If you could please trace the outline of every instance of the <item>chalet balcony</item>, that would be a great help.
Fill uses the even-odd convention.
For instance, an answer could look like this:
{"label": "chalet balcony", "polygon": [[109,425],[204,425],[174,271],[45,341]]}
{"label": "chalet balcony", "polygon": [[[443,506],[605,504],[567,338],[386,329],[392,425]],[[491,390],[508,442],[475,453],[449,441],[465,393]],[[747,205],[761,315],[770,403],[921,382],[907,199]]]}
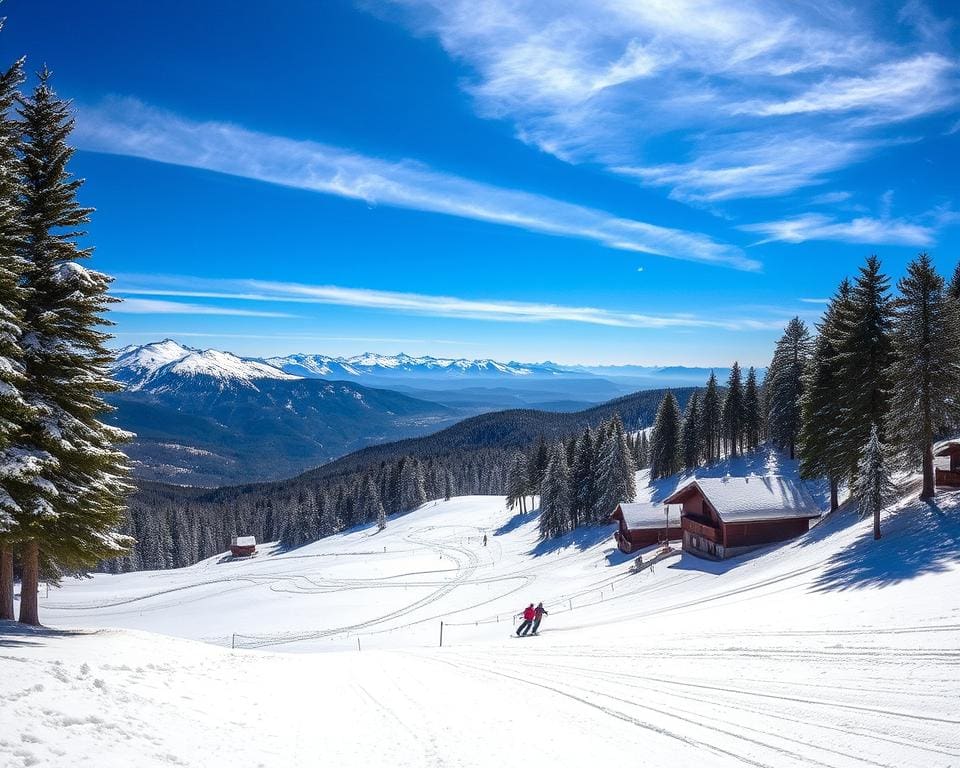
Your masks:
{"label": "chalet balcony", "polygon": [[699,522],[694,518],[690,516],[683,516],[682,521],[682,526],[683,530],[688,531],[692,534],[699,536],[715,543],[722,543],[722,538],[720,530],[710,525],[703,522]]}

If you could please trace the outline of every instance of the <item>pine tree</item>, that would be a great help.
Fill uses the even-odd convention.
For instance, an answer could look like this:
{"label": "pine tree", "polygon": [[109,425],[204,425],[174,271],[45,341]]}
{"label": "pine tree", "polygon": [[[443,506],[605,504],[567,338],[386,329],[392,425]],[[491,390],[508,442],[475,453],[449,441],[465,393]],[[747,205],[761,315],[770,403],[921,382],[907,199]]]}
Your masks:
{"label": "pine tree", "polygon": [[944,294],[944,280],[937,274],[928,255],[922,252],[908,267],[907,274],[898,282],[899,297],[895,302],[895,316],[892,336],[893,362],[890,377],[892,388],[887,428],[888,439],[906,467],[915,467],[918,462],[922,468],[921,500],[933,498],[935,491],[933,444],[937,419],[946,418],[949,422],[960,416],[960,308]]}
{"label": "pine tree", "polygon": [[410,511],[422,505],[426,500],[423,477],[418,462],[413,457],[408,457],[404,460],[400,475],[400,508],[404,511]]}
{"label": "pine tree", "polygon": [[801,399],[803,392],[803,378],[811,353],[811,339],[806,324],[796,316],[788,324],[783,335],[777,344],[766,378],[768,401],[768,430],[772,442],[782,449],[789,449],[789,458],[794,459],[801,426]]}
{"label": "pine tree", "polygon": [[519,505],[521,513],[525,513],[526,496],[528,492],[528,461],[526,457],[521,451],[516,451],[508,471],[507,482],[507,496],[506,500],[508,508],[512,510]]}
{"label": "pine tree", "polygon": [[744,392],[743,402],[744,414],[744,430],[746,446],[748,450],[752,451],[757,449],[761,441],[761,436],[763,421],[762,406],[755,367],[751,366],[748,371]]}
{"label": "pine tree", "polygon": [[572,526],[577,527],[583,522],[594,518],[596,510],[599,506],[598,491],[598,458],[593,435],[590,429],[586,428],[577,442],[571,474]]}
{"label": "pine tree", "polygon": [[615,415],[609,425],[608,437],[604,444],[602,453],[599,458],[599,504],[589,522],[594,523],[604,523],[620,502],[632,502],[636,496],[635,474],[637,469],[626,441],[624,428],[619,415]]}
{"label": "pine tree", "polygon": [[849,461],[845,454],[843,431],[845,424],[843,401],[841,367],[838,356],[843,340],[843,318],[848,317],[851,287],[850,282],[845,279],[841,283],[836,294],[829,304],[818,329],[811,356],[804,375],[803,392],[801,399],[801,432],[798,440],[801,476],[807,479],[822,477],[828,478],[831,491],[831,512],[838,507],[838,489],[840,480],[849,474]]}
{"label": "pine tree", "polygon": [[647,435],[647,431],[644,430],[640,432],[636,454],[636,461],[638,468],[645,468],[649,466],[649,441]]}
{"label": "pine tree", "polygon": [[701,409],[702,426],[701,431],[703,442],[705,459],[708,464],[714,463],[721,457],[720,444],[722,434],[722,409],[719,391],[715,374],[711,372],[703,397]]}
{"label": "pine tree", "polygon": [[702,447],[701,430],[702,422],[700,413],[698,392],[694,391],[690,397],[683,417],[680,440],[684,468],[688,470],[695,470],[700,465]]}
{"label": "pine tree", "polygon": [[113,446],[128,436],[98,420],[108,409],[101,394],[120,389],[109,377],[108,364],[113,358],[105,346],[109,336],[97,327],[109,324],[101,316],[112,300],[107,294],[111,278],[83,267],[76,261],[91,256],[91,249],[81,249],[76,242],[92,210],[80,206],[75,197],[83,181],[72,178],[67,167],[75,151],[66,143],[73,126],[68,104],[58,99],[49,84],[50,72],[43,70],[31,98],[21,98],[19,112],[23,121],[24,219],[27,225],[24,252],[27,262],[24,283],[30,297],[24,313],[26,380],[22,390],[40,416],[25,436],[31,448],[53,455],[57,466],[43,469],[43,477],[57,493],[48,500],[46,513],[21,524],[23,573],[20,621],[37,625],[37,572],[41,559],[66,570],[81,570],[118,555],[131,543],[117,532],[128,492],[126,456]]}
{"label": "pine tree", "polygon": [[668,390],[660,403],[651,435],[650,444],[651,461],[650,466],[652,479],[669,476],[678,472],[682,469],[682,459],[680,443],[680,426],[681,417],[678,404],[672,392]]}
{"label": "pine tree", "polygon": [[569,489],[570,485],[569,469],[566,462],[566,455],[562,443],[558,443],[549,459],[542,481],[539,527],[542,538],[555,538],[570,530],[570,519],[569,515],[570,505]]}
{"label": "pine tree", "polygon": [[889,371],[892,353],[891,331],[892,319],[892,307],[889,295],[889,278],[882,274],[880,260],[872,255],[867,260],[852,288],[846,314],[841,320],[840,342],[838,352],[838,361],[840,365],[840,389],[844,420],[843,427],[837,435],[847,459],[849,475],[854,476],[862,448],[869,439],[871,427],[877,426],[880,431],[880,441],[884,443],[884,428],[889,408]]}
{"label": "pine tree", "polygon": [[947,297],[955,301],[960,301],[960,263],[958,263],[955,268],[949,284],[946,289]]}
{"label": "pine tree", "polygon": [[20,141],[20,127],[11,114],[17,89],[23,78],[21,60],[0,76],[0,619],[14,619],[14,577],[13,548],[18,534],[17,517],[33,507],[31,479],[36,477],[40,466],[37,460],[17,447],[15,442],[34,414],[21,393],[25,370],[21,345],[22,326],[25,295],[21,282],[26,265],[20,254],[24,239],[21,205],[21,166],[17,152]]}
{"label": "pine tree", "polygon": [[545,438],[541,434],[536,448],[530,458],[530,462],[528,470],[528,483],[531,496],[541,495],[541,487],[550,457],[549,449]]}
{"label": "pine tree", "polygon": [[873,515],[874,539],[881,539],[880,520],[881,509],[894,497],[895,489],[880,440],[878,428],[874,425],[871,429],[870,436],[863,450],[858,469],[855,492],[861,517]]}
{"label": "pine tree", "polygon": [[728,445],[729,454],[734,457],[738,456],[738,451],[743,434],[743,426],[745,418],[744,397],[741,375],[739,364],[735,360],[729,374],[722,413],[722,420],[725,440]]}

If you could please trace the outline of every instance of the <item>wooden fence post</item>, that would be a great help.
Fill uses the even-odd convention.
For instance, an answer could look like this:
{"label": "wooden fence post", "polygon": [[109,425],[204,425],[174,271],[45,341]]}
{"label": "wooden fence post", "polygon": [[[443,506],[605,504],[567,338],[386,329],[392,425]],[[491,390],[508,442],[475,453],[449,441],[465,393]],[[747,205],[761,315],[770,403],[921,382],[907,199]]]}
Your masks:
{"label": "wooden fence post", "polygon": [[443,647],[443,632],[444,624],[442,620],[440,622],[440,638],[439,647]]}

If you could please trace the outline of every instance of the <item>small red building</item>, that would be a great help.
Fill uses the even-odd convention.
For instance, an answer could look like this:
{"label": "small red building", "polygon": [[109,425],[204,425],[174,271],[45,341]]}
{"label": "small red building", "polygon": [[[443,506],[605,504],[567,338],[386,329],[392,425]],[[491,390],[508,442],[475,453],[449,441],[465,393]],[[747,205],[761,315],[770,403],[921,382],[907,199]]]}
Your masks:
{"label": "small red building", "polygon": [[960,441],[947,441],[934,446],[935,482],[936,486],[941,487],[955,488],[960,487]]}
{"label": "small red building", "polygon": [[254,536],[239,536],[232,538],[230,548],[232,556],[237,557],[241,557],[250,556],[256,553],[256,540]]}
{"label": "small red building", "polygon": [[810,520],[820,517],[820,511],[802,483],[780,476],[729,477],[721,478],[700,478],[687,483],[665,499],[665,503],[682,505],[681,524],[684,551],[711,559],[723,559],[735,556],[767,544],[788,540],[808,531]]}
{"label": "small red building", "polygon": [[609,518],[608,522],[615,522],[619,525],[614,537],[620,550],[627,554],[631,553],[664,540],[665,536],[669,539],[679,539],[681,535],[679,509],[670,510],[669,518],[665,506],[646,503],[620,503]]}

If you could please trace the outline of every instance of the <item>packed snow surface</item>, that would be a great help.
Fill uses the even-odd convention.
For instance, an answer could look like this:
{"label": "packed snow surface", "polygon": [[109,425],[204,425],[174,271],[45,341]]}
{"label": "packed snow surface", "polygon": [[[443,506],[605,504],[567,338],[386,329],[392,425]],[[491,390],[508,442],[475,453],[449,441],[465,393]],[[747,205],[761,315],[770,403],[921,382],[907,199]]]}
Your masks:
{"label": "packed snow surface", "polygon": [[[474,496],[432,503],[389,521],[386,530],[358,529],[285,553],[263,544],[253,559],[214,558],[185,569],[69,580],[41,601],[42,618],[56,630],[31,632],[0,624],[0,766],[477,766],[582,766],[586,765],[935,768],[960,765],[960,495],[942,494],[933,507],[906,500],[884,515],[884,539],[873,542],[870,522],[844,510],[827,517],[799,540],[718,564],[678,553],[638,573],[611,542],[612,526],[579,532],[558,542],[538,542],[535,515],[506,511],[500,498]],[[513,614],[542,599],[549,613],[538,637],[515,638]]]}

